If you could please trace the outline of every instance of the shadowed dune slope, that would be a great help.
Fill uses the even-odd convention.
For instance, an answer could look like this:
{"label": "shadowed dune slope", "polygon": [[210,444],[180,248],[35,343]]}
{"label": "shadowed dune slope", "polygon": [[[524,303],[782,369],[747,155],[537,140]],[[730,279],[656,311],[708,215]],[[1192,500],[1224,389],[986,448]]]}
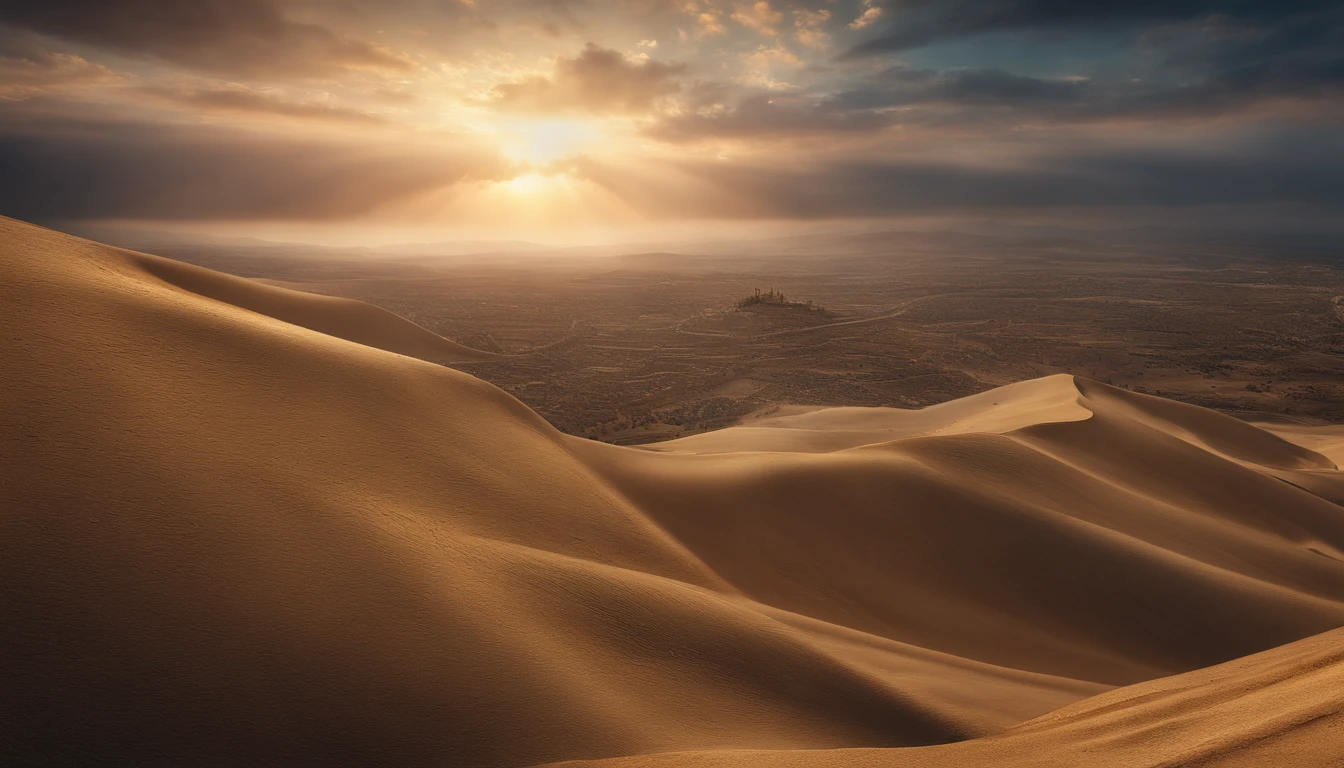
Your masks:
{"label": "shadowed dune slope", "polygon": [[725,752],[679,753],[565,764],[569,768],[871,768],[1077,768],[1175,768],[1180,765],[1207,768],[1262,768],[1266,766],[1298,766],[1320,768],[1344,765],[1344,630],[1336,630],[1214,667],[1123,688],[1085,700],[991,737],[947,745],[887,750],[858,749],[781,752]]}
{"label": "shadowed dune slope", "polygon": [[[1290,478],[1338,474],[1324,457],[1218,415],[1062,376],[891,419],[928,420],[923,427],[839,450],[805,441],[787,451],[742,450],[727,438],[721,455],[624,449],[563,436],[507,393],[460,372],[284,321],[298,317],[361,330],[361,305],[338,301],[306,315],[305,297],[0,219],[0,403],[0,655],[6,666],[0,701],[0,753],[14,764],[362,764],[512,766],[691,750],[779,750],[932,745],[985,736],[1110,689],[1250,654],[1344,624],[1344,516],[1337,505]],[[848,424],[808,424],[812,432],[869,430],[861,417]]]}

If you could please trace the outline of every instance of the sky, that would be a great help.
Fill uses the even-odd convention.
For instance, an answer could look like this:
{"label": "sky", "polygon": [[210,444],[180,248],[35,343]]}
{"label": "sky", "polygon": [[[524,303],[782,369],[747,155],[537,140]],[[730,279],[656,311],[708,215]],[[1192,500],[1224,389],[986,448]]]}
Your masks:
{"label": "sky", "polygon": [[1329,227],[1344,215],[1344,2],[1233,0],[540,0],[0,0],[0,213],[46,224],[119,222],[174,230],[364,244],[458,237],[590,242],[604,239],[984,219],[1100,225],[1195,223],[1204,226]]}

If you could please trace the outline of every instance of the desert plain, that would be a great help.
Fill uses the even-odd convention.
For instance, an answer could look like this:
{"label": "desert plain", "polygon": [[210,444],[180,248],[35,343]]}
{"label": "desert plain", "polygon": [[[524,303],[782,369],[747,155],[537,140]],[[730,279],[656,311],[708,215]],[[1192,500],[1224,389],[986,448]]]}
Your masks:
{"label": "desert plain", "polygon": [[[976,231],[896,231],[719,242],[701,242],[434,256],[428,244],[369,250],[280,246],[164,246],[156,253],[305,292],[353,298],[380,306],[439,334],[492,354],[461,368],[507,390],[566,432],[616,444],[649,442],[726,426],[780,404],[923,407],[1058,371],[1236,414],[1310,422],[1344,420],[1344,274],[1331,241],[1139,230],[1094,231],[983,225]],[[738,310],[739,300],[772,289],[799,303],[813,301],[811,311],[766,304]]]}

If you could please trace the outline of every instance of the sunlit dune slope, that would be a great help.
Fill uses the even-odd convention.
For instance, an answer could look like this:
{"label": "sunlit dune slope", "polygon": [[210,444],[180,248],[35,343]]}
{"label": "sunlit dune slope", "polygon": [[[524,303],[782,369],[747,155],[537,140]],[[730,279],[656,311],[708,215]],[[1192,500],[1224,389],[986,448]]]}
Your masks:
{"label": "sunlit dune slope", "polygon": [[1324,456],[1337,464],[1344,459],[1344,426],[1337,425],[1325,426],[1303,426],[1287,424],[1262,424],[1262,428],[1275,434],[1288,441],[1293,442]]}
{"label": "sunlit dune slope", "polygon": [[916,410],[875,407],[842,407],[816,408],[785,406],[778,414],[752,421],[747,425],[698,434],[649,446],[650,450],[685,453],[719,453],[753,451],[790,452],[827,452],[915,436],[1006,432],[1034,424],[1055,421],[1074,421],[1087,418],[1091,413],[1078,403],[1078,392],[1071,377],[1062,375],[1043,380],[1017,383],[965,398]]}
{"label": "sunlit dune slope", "polygon": [[[1326,458],[1216,414],[1061,376],[943,407],[962,428],[832,450],[819,445],[710,455],[617,448],[563,436],[507,393],[463,373],[284,321],[306,298],[0,219],[0,403],[0,655],[6,666],[0,697],[0,752],[15,763],[525,765],[688,750],[925,746],[992,734],[1108,689],[1249,654],[1344,624],[1344,514],[1293,477],[1337,475]],[[360,327],[361,304],[334,302],[316,312],[329,327]]]}
{"label": "sunlit dune slope", "polygon": [[802,750],[790,752],[719,752],[677,753],[566,764],[567,768],[927,768],[1077,768],[1173,768],[1184,765],[1205,768],[1253,768],[1295,766],[1322,768],[1344,764],[1344,630],[1336,630],[1214,667],[1123,688],[1082,701],[992,737],[946,745],[901,749]]}
{"label": "sunlit dune slope", "polygon": [[[439,336],[380,307],[349,299],[305,293],[225,274],[156,256],[121,250],[118,255],[128,268],[133,268],[183,290],[271,317],[298,326],[365,345],[437,363],[467,362],[496,358],[495,354],[466,347]],[[11,220],[0,218],[0,229],[14,226]]]}

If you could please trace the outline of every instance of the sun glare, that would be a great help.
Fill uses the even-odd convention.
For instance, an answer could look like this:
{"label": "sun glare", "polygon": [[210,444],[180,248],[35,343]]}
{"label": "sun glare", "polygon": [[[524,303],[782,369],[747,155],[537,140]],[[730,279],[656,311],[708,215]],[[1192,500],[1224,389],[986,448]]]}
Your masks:
{"label": "sun glare", "polygon": [[504,185],[510,193],[521,195],[534,195],[542,193],[554,185],[554,180],[550,177],[537,173],[526,173],[509,180]]}
{"label": "sun glare", "polygon": [[552,119],[519,121],[507,124],[500,131],[502,152],[516,162],[536,164],[551,163],[582,150],[597,137],[597,131],[591,123],[574,120]]}

